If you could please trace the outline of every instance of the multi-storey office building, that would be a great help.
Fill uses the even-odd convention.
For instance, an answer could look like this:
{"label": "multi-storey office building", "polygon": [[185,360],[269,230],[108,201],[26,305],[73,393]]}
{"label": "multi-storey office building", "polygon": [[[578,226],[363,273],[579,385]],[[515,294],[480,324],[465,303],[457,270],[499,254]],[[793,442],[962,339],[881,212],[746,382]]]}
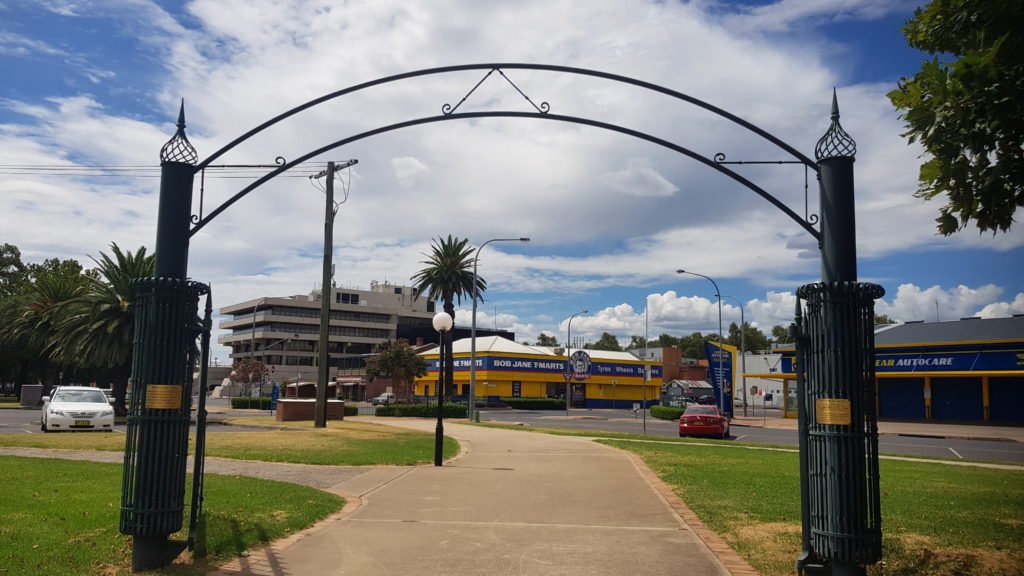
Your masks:
{"label": "multi-storey office building", "polygon": [[[436,341],[437,335],[430,321],[440,308],[432,299],[417,297],[416,288],[388,283],[372,282],[369,290],[336,287],[330,290],[329,376],[359,376],[364,373],[366,356],[372,354],[377,344],[389,339],[406,339],[412,344]],[[220,344],[231,348],[230,359],[234,360],[252,357],[270,366],[275,381],[316,380],[320,329],[321,291],[316,290],[308,294],[282,297],[267,296],[223,307],[219,313],[231,317],[218,323],[221,329],[229,329],[230,333],[217,337]],[[500,335],[514,339],[514,332],[477,329],[480,335]],[[470,326],[456,326],[453,335],[469,335]]]}

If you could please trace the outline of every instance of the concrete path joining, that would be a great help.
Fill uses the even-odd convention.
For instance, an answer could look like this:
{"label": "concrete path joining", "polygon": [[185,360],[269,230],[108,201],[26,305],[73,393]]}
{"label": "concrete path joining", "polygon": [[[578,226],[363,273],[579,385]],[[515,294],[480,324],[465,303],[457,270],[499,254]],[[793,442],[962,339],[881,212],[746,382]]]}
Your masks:
{"label": "concrete path joining", "polygon": [[[214,574],[255,576],[408,575],[484,575],[491,576],[560,575],[687,574],[691,576],[757,574],[694,517],[684,521],[686,507],[632,456],[586,439],[536,434],[446,423],[445,433],[461,442],[464,452],[442,467],[374,467],[327,489],[349,498],[347,509],[308,530],[224,566]],[[388,423],[432,432],[434,422],[425,420],[393,420]]]}

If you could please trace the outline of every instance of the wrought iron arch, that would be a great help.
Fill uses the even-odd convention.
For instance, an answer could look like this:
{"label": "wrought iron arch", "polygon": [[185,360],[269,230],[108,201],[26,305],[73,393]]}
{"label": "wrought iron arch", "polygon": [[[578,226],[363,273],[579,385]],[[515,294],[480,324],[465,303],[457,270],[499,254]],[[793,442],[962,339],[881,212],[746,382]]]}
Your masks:
{"label": "wrought iron arch", "polygon": [[[723,165],[721,154],[711,159],[682,146],[640,131],[593,119],[551,113],[547,101],[537,105],[504,74],[503,69],[517,69],[556,72],[594,77],[634,86],[665,95],[694,105],[730,121],[777,146],[795,159],[791,162],[802,164],[809,170],[819,171],[816,163],[782,140],[751,123],[714,105],[669,88],[633,78],[589,69],[551,65],[515,63],[488,63],[431,68],[394,75],[366,82],[327,94],[295,107],[257,126],[229,143],[195,166],[195,172],[201,172],[215,160],[255,135],[303,111],[328,101],[369,88],[412,78],[474,70],[488,70],[487,74],[454,106],[444,104],[440,115],[414,119],[383,126],[354,135],[323,146],[279,166],[234,195],[207,215],[194,218],[189,236],[194,235],[214,218],[240,199],[263,184],[300,163],[347,144],[380,134],[414,126],[444,121],[491,117],[544,119],[579,124],[617,132],[650,142],[684,155],[725,175],[759,195],[788,216],[821,243],[821,234],[813,225],[817,222],[814,217],[805,220],[776,198],[746,178]],[[473,91],[495,72],[502,76],[535,108],[536,112],[495,111],[457,112],[459,107]]]}

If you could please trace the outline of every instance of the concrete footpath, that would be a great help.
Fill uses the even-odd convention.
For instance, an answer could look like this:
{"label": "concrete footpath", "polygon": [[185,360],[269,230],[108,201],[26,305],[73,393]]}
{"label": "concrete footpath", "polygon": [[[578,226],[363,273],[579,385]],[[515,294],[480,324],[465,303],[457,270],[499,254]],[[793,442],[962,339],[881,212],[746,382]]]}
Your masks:
{"label": "concrete footpath", "polygon": [[[684,574],[693,575],[753,575],[757,573],[696,519],[661,482],[631,455],[581,438],[525,433],[445,422],[445,434],[460,441],[464,452],[441,467],[376,467],[326,488],[349,499],[345,510],[303,532],[223,566],[215,575],[327,576],[332,575],[561,575]],[[433,432],[433,420],[379,420],[385,423]]]}

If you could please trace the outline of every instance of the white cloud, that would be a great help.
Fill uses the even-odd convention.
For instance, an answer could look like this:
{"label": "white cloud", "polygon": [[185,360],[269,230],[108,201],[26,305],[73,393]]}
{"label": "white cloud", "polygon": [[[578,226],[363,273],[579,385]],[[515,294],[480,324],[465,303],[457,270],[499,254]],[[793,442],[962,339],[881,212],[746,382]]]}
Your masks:
{"label": "white cloud", "polygon": [[[0,103],[0,150],[7,162],[30,165],[156,166],[159,147],[173,135],[181,97],[186,101],[187,134],[202,158],[275,115],[332,91],[411,70],[471,62],[536,62],[590,68],[658,84],[713,104],[756,124],[808,154],[828,126],[832,87],[837,85],[843,125],[857,141],[857,228],[859,257],[874,259],[954,247],[1006,252],[1024,246],[1023,228],[1005,235],[936,237],[933,220],[939,205],[914,199],[919,149],[904,143],[901,123],[885,97],[891,85],[843,83],[834,70],[835,46],[817,32],[826,22],[865,21],[912,9],[911,3],[876,0],[784,1],[747,7],[708,1],[689,2],[532,0],[517,3],[288,0],[194,0],[179,14],[154,2],[126,0],[106,3],[50,2],[49,10],[82,19],[135,45],[142,72],[119,68],[82,49],[74,73],[92,78],[87,94],[62,86],[35,98],[11,95]],[[548,120],[484,118],[411,127],[346,144],[249,193],[191,239],[190,274],[213,284],[218,306],[262,295],[304,293],[320,283],[323,195],[306,180],[329,160],[356,158],[349,199],[339,210],[335,234],[338,283],[367,286],[371,280],[408,282],[435,236],[449,234],[472,239],[530,236],[529,246],[489,246],[480,265],[500,306],[477,317],[488,325],[515,328],[520,341],[548,330],[564,339],[564,320],[580,299],[618,287],[649,294],[647,316],[638,297],[606,299],[572,324],[591,340],[607,330],[626,342],[631,334],[717,330],[717,302],[706,280],[675,276],[676,268],[693,268],[725,282],[743,279],[765,292],[741,296],[748,320],[767,328],[792,321],[794,287],[817,279],[820,258],[815,239],[798,224],[744,186],[683,155],[617,132]],[[730,160],[782,160],[785,152],[703,109],[631,86],[589,77],[508,68],[491,74],[460,106],[459,111],[531,111],[521,92],[555,114],[591,119],[650,134],[710,159],[720,151]],[[63,178],[2,175],[0,230],[31,259],[93,256],[115,241],[123,247],[153,246],[158,181],[154,178]],[[213,163],[272,165],[278,155],[290,160],[354,134],[413,119],[440,115],[443,104],[456,105],[489,71],[476,70],[394,82],[323,103],[255,136]],[[986,286],[970,289],[931,288],[879,303],[881,311],[902,319],[925,318],[938,298],[943,317],[1009,313],[1021,305]],[[814,175],[797,166],[730,166],[804,218],[819,212]],[[41,28],[33,34],[0,35],[0,58],[76,51],[75,38],[57,39]],[[208,213],[250,182],[211,168],[196,185],[193,213]],[[138,89],[144,112],[119,110],[113,91]],[[723,322],[739,321],[738,306],[723,304]],[[899,279],[909,285],[932,285],[931,280]]]}

